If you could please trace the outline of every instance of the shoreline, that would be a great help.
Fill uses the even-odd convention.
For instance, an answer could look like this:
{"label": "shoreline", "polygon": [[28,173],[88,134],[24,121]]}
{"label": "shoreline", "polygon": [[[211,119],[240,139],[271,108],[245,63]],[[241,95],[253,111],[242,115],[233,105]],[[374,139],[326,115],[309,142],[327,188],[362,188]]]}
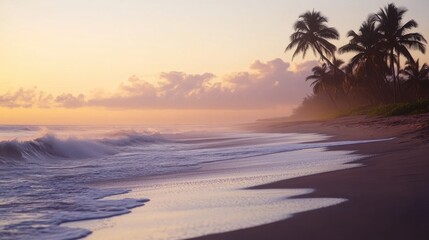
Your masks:
{"label": "shoreline", "polygon": [[[217,232],[232,231],[279,221],[290,217],[296,213],[329,206],[343,202],[344,198],[303,198],[299,197],[313,191],[313,188],[291,189],[275,189],[251,190],[255,186],[307,175],[333,171],[361,166],[350,162],[363,157],[350,151],[327,151],[326,147],[331,145],[326,135],[313,134],[315,136],[303,138],[312,141],[302,143],[311,145],[308,149],[304,148],[289,151],[203,164],[198,169],[177,173],[139,178],[126,179],[122,181],[100,182],[98,187],[117,188],[125,187],[132,189],[129,193],[106,199],[127,198],[137,199],[145,197],[150,199],[147,206],[133,209],[131,213],[112,218],[93,220],[85,220],[66,224],[62,226],[84,228],[93,232],[87,239],[117,239],[124,237],[131,239],[149,239],[153,236],[165,236],[159,239],[185,239]],[[181,230],[175,232],[171,228],[188,229],[185,233]],[[372,142],[363,141],[358,144],[372,144]],[[288,164],[284,165],[284,159],[289,159]],[[138,228],[134,226],[146,226],[146,228]],[[325,157],[319,160],[320,153]],[[195,227],[202,223],[201,228]],[[226,220],[225,215],[229,216]],[[143,216],[152,216],[147,218]]]}
{"label": "shoreline", "polygon": [[367,144],[331,147],[332,150],[354,150],[358,154],[370,156],[352,163],[363,163],[362,167],[324,173],[285,180],[253,187],[253,189],[278,189],[313,188],[314,192],[297,197],[300,198],[329,197],[349,199],[344,203],[334,206],[296,214],[291,218],[277,222],[250,228],[195,238],[203,240],[220,239],[426,239],[429,234],[429,194],[426,190],[429,183],[429,113],[424,115],[395,117],[387,118],[358,116],[318,122],[298,122],[286,123],[279,121],[265,121],[254,124],[250,127],[259,132],[291,132],[302,133],[315,132],[335,136],[329,141],[340,140],[351,140],[395,137],[392,141]]}

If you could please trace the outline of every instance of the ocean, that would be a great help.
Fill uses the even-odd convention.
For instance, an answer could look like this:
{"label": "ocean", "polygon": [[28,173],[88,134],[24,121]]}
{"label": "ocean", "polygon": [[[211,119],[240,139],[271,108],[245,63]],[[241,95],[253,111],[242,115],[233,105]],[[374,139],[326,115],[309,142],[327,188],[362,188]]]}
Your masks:
{"label": "ocean", "polygon": [[[107,218],[128,213],[134,208],[148,204],[156,201],[154,197],[164,188],[162,184],[157,187],[158,192],[142,191],[136,195],[132,195],[133,188],[123,184],[112,187],[98,187],[97,184],[118,182],[133,179],[143,179],[157,176],[161,178],[176,173],[198,171],[205,165],[240,162],[238,168],[258,168],[258,173],[236,170],[233,175],[243,178],[255,176],[263,177],[264,182],[234,182],[228,186],[238,189],[249,185],[316,173],[344,168],[344,164],[363,157],[350,152],[340,151],[333,155],[327,154],[326,147],[350,144],[369,141],[356,141],[328,142],[328,136],[317,134],[305,134],[255,133],[209,128],[203,126],[178,128],[150,128],[139,126],[13,126],[5,125],[0,127],[0,239],[78,239],[90,235],[93,229],[68,225],[64,223],[86,220]],[[256,214],[246,217],[249,224],[232,227],[231,223],[217,225],[204,231],[200,230],[197,234],[189,233],[189,227],[185,235],[175,232],[177,236],[191,237],[216,232],[252,226],[259,222],[254,219],[261,219],[261,224],[278,220],[286,217],[287,213],[281,215],[261,217]],[[248,198],[239,199],[235,197],[234,204],[238,201],[245,201],[249,205]],[[341,199],[331,203],[335,204],[345,201]],[[277,155],[283,153],[295,153],[291,155]],[[258,166],[263,159],[264,166]],[[247,222],[243,219],[234,222]],[[171,235],[167,235],[167,239],[172,239]]]}

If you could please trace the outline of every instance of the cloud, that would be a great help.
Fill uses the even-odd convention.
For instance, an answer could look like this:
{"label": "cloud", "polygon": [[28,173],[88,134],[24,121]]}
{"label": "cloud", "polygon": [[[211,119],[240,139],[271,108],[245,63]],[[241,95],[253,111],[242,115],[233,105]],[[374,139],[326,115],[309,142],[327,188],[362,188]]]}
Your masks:
{"label": "cloud", "polygon": [[232,91],[227,93],[229,99],[235,103],[237,107],[248,108],[260,108],[291,104],[296,104],[300,102],[304,96],[310,92],[308,84],[304,81],[309,72],[293,72],[289,70],[290,64],[285,62],[280,59],[276,59],[266,62],[256,61],[250,66],[250,71],[238,73],[231,75],[225,79],[226,83],[232,84]]}
{"label": "cloud", "polygon": [[33,88],[27,89],[21,88],[13,92],[9,92],[0,96],[0,106],[4,107],[13,108],[21,107],[22,108],[29,108],[34,107],[47,108],[52,105],[53,100],[53,96],[42,91],[38,91],[37,88]]}
{"label": "cloud", "polygon": [[162,73],[160,77],[166,81],[160,82],[160,93],[162,97],[181,96],[189,96],[187,97],[195,96],[202,93],[203,89],[210,87],[209,82],[216,76],[210,73],[206,73],[201,75],[196,74],[194,75],[181,72],[170,72],[166,73]]}
{"label": "cloud", "polygon": [[85,100],[85,96],[82,94],[77,95],[79,96],[75,96],[69,93],[68,94],[64,93],[65,94],[60,95],[55,98],[55,101],[58,105],[59,106],[67,108],[78,108],[83,106],[86,104]]}
{"label": "cloud", "polygon": [[304,78],[310,74],[310,69],[315,65],[313,61],[296,66],[296,70],[292,71],[289,64],[280,59],[275,59],[267,62],[257,61],[250,65],[249,70],[230,74],[219,78],[212,73],[192,74],[174,71],[161,73],[157,83],[153,83],[140,79],[136,76],[132,76],[125,82],[120,85],[117,90],[109,94],[72,95],[68,92],[55,97],[32,89],[28,90],[20,89],[14,93],[8,93],[0,96],[0,106],[7,107],[26,107],[45,106],[71,108],[76,108],[86,106],[93,106],[109,108],[144,109],[205,109],[209,108],[222,109],[257,109],[298,104],[312,90]]}
{"label": "cloud", "polygon": [[218,79],[213,73],[195,74],[189,74],[181,72],[165,72],[160,74],[160,82],[152,84],[133,76],[125,83],[120,86],[118,93],[102,98],[95,98],[89,101],[90,105],[96,106],[126,108],[157,108],[180,109],[184,108],[195,109],[209,108],[228,109],[246,109],[267,108],[276,106],[297,104],[311,91],[304,78],[309,75],[311,67],[303,66],[303,71],[290,71],[290,64],[280,59],[275,59],[267,62],[256,61],[251,65],[249,71],[233,73]]}
{"label": "cloud", "polygon": [[307,72],[311,71],[312,68],[321,64],[318,61],[314,60],[310,61],[308,61],[301,63],[295,65],[296,70],[294,71],[301,72]]}

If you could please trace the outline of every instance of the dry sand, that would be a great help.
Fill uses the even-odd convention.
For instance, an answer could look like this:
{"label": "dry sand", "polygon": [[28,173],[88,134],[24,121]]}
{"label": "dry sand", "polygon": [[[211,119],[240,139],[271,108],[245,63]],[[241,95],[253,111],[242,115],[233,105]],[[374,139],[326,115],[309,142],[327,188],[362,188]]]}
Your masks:
{"label": "dry sand", "polygon": [[255,124],[251,127],[261,132],[293,132],[300,133],[315,132],[333,135],[335,140],[351,140],[396,137],[393,141],[338,147],[334,149],[355,150],[359,153],[368,154],[372,156],[360,161],[365,167],[355,168],[292,179],[255,187],[261,189],[292,188],[313,188],[317,191],[301,197],[322,197],[345,198],[350,200],[337,206],[297,214],[292,218],[277,222],[252,228],[202,237],[197,239],[341,239],[429,239],[429,114],[415,116],[383,118],[377,117],[350,117],[320,122],[299,122],[287,123],[279,121],[265,121]]}

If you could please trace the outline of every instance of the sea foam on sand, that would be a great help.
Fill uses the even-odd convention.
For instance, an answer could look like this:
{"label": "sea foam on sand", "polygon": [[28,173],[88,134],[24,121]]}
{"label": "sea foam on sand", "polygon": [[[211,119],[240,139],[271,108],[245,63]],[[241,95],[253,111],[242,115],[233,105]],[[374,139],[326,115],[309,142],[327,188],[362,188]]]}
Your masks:
{"label": "sea foam on sand", "polygon": [[[63,226],[89,229],[93,232],[87,239],[182,239],[252,227],[277,221],[288,218],[297,213],[330,206],[344,202],[347,199],[333,198],[296,198],[296,196],[312,192],[312,189],[245,189],[250,187],[290,178],[343,169],[359,166],[359,164],[349,163],[364,157],[349,151],[327,151],[324,147],[320,147],[265,155],[205,164],[200,169],[181,173],[117,182],[108,182],[100,185],[106,188],[132,188],[131,192],[124,195],[109,197],[113,199],[132,198],[149,198],[150,202],[139,208],[133,209],[132,213],[112,218],[67,223]],[[339,141],[338,145],[347,144]]]}

